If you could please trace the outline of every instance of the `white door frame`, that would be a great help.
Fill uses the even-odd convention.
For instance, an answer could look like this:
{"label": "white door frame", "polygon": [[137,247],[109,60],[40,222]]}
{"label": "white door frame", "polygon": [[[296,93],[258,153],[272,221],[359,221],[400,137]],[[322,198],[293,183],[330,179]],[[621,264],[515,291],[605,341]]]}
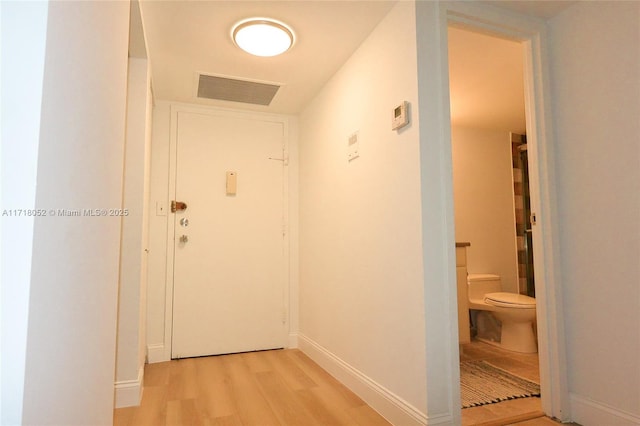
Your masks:
{"label": "white door frame", "polygon": [[[237,110],[224,108],[200,106],[176,103],[171,105],[168,192],[169,199],[167,206],[176,196],[176,189],[178,114],[184,112],[207,115],[224,115],[228,117],[281,123],[283,127],[283,159],[286,159],[283,174],[283,229],[286,233],[283,244],[284,258],[284,296],[285,316],[290,332],[295,320],[292,316],[291,286],[290,249],[291,234],[289,225],[290,217],[289,198],[291,179],[288,163],[290,146],[290,128],[289,117],[283,115]],[[164,360],[170,360],[172,351],[173,313],[174,267],[174,258],[175,216],[169,210],[167,224],[165,313],[164,318]]]}
{"label": "white door frame", "polygon": [[[418,40],[438,40],[419,45],[420,72],[431,76],[421,79],[420,124],[425,133],[421,138],[421,153],[423,196],[423,237],[425,248],[425,307],[427,314],[435,310],[434,316],[441,316],[448,328],[434,325],[427,317],[427,395],[429,419],[435,423],[460,421],[459,358],[457,338],[447,337],[440,341],[440,350],[444,349],[450,361],[446,362],[428,349],[448,330],[451,336],[457,337],[457,304],[454,243],[455,239],[454,219],[448,60],[448,24],[522,42],[524,49],[525,95],[532,209],[537,214],[537,224],[533,227],[541,388],[543,412],[564,421],[570,419],[569,398],[566,370],[566,355],[559,266],[559,256],[554,169],[552,121],[550,97],[546,27],[543,21],[475,2],[441,2],[428,5],[418,1]],[[442,400],[442,388],[430,387],[430,375],[448,386],[446,402]],[[433,278],[439,282],[447,288],[434,288]],[[438,203],[442,210],[432,213],[434,203]],[[430,354],[440,365],[428,362]]]}

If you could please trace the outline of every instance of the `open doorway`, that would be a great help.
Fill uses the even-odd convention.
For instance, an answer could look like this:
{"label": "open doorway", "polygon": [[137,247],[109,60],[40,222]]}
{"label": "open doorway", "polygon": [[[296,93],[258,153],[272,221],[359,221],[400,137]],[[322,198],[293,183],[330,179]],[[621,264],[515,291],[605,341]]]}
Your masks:
{"label": "open doorway", "polygon": [[[462,424],[474,424],[484,421],[517,421],[543,415],[540,393],[540,379],[537,349],[533,272],[532,239],[526,136],[527,127],[525,105],[524,46],[520,42],[449,26],[448,38],[454,204],[457,251],[464,251],[463,262],[458,261],[458,302],[460,329],[460,355]],[[500,299],[498,308],[484,297],[489,294]]]}

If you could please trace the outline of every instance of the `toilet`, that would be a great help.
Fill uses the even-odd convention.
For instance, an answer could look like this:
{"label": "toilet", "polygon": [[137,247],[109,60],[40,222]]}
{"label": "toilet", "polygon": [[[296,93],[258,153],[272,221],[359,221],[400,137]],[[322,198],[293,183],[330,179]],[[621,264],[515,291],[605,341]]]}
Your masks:
{"label": "toilet", "polygon": [[469,274],[467,280],[469,309],[488,311],[502,323],[500,342],[488,342],[504,349],[522,353],[537,353],[537,343],[533,328],[533,323],[536,318],[536,303],[535,298],[519,294],[503,292],[501,288],[500,276],[491,274]]}

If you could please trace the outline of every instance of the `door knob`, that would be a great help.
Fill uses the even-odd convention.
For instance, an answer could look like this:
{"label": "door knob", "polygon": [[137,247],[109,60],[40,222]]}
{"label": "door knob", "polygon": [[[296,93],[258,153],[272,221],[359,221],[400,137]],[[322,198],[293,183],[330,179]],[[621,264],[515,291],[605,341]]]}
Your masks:
{"label": "door knob", "polygon": [[181,218],[180,221],[180,225],[184,227],[187,227],[189,224],[189,220],[186,218]]}
{"label": "door knob", "polygon": [[180,242],[183,243],[187,243],[188,241],[188,236],[186,235],[182,235],[179,239]]}

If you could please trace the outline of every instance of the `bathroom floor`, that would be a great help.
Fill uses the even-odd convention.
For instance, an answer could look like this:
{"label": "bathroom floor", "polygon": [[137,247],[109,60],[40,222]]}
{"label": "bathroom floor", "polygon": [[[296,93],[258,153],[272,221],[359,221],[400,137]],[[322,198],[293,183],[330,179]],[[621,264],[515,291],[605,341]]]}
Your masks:
{"label": "bathroom floor", "polygon": [[[545,421],[540,398],[532,397],[511,400],[462,410],[462,426],[485,424],[513,424],[536,418],[540,421]],[[539,367],[537,354],[522,354],[509,351],[472,339],[472,343],[461,346],[460,355],[460,361],[483,360],[489,361],[494,365],[526,379],[539,383]],[[554,424],[550,419],[548,424]]]}

